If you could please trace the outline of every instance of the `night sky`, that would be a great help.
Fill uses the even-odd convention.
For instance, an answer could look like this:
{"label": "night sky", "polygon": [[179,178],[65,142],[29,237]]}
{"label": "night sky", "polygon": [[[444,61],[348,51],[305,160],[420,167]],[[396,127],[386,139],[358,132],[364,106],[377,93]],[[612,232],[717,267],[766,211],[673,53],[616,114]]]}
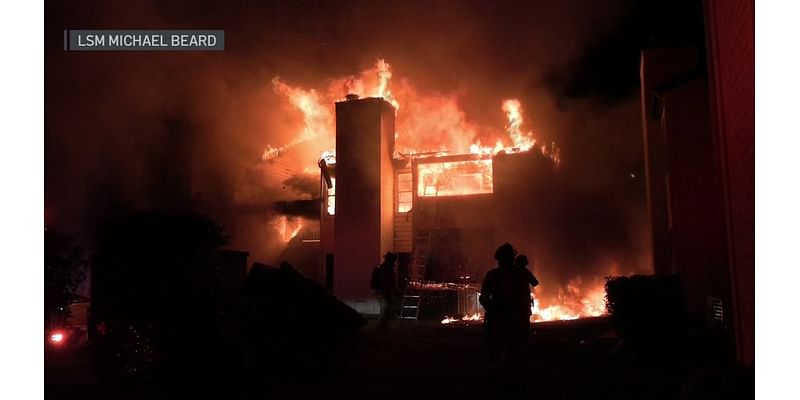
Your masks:
{"label": "night sky", "polygon": [[[50,2],[46,3],[45,142],[45,211],[47,224],[77,235],[90,247],[97,224],[120,210],[149,207],[169,201],[184,173],[190,169],[192,195],[196,206],[230,227],[233,246],[253,247],[234,209],[234,197],[243,172],[259,158],[264,147],[288,142],[295,133],[270,82],[275,75],[297,86],[318,87],[331,78],[350,75],[369,68],[379,57],[391,62],[396,79],[409,79],[420,90],[456,95],[468,119],[502,128],[504,121],[498,106],[504,98],[516,97],[522,102],[529,125],[543,141],[556,141],[561,149],[561,173],[573,192],[562,208],[565,225],[584,225],[578,240],[619,254],[634,264],[642,262],[646,210],[639,101],[639,54],[641,47],[703,45],[701,2],[651,1],[547,1],[409,1],[399,2],[349,1],[291,1],[281,2],[233,1],[106,1]],[[225,29],[225,52],[65,52],[62,48],[63,29]],[[291,199],[293,194],[276,183],[275,200]],[[299,169],[303,161],[284,160],[289,169]]]}

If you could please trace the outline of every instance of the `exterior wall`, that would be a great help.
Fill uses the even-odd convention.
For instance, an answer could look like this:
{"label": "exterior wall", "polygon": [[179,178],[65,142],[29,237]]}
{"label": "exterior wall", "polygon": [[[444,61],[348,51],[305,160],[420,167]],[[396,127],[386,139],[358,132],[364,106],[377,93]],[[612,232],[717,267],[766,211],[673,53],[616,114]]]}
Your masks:
{"label": "exterior wall", "polygon": [[722,300],[726,332],[735,345],[738,362],[753,365],[753,268],[753,180],[754,169],[753,132],[753,59],[752,2],[715,2],[709,1],[706,5],[709,51],[707,63],[695,49],[661,49],[644,51],[642,58],[642,107],[648,190],[656,272],[676,272],[682,277],[689,314],[697,325],[709,324],[707,299],[713,297]]}
{"label": "exterior wall", "polygon": [[[395,118],[395,114],[396,110],[391,106],[387,107],[383,106],[380,109],[380,169],[380,197],[381,201],[380,208],[380,256],[390,251],[396,253],[394,242],[395,189],[395,180],[393,156],[394,150]],[[381,104],[389,104],[385,102]]]}
{"label": "exterior wall", "polygon": [[727,235],[729,243],[730,271],[733,296],[733,318],[737,360],[744,365],[752,366],[754,362],[754,235],[754,22],[754,4],[752,0],[707,0],[705,9],[708,56],[708,70],[711,92],[711,115],[718,161],[721,166]]}
{"label": "exterior wall", "polygon": [[[413,250],[412,236],[413,238],[413,228],[414,202],[412,199],[412,210],[407,212],[398,212],[399,200],[396,193],[394,208],[394,250],[399,253],[411,253]],[[397,177],[398,174],[412,174],[411,167],[406,167],[404,162],[400,165],[395,164],[395,187],[397,192],[398,188]],[[410,185],[412,190],[411,194],[413,199],[414,190],[413,177]]]}
{"label": "exterior wall", "polygon": [[[416,233],[427,231],[433,232],[430,237],[430,250],[427,255],[427,266],[424,270],[424,279],[436,281],[458,282],[464,277],[476,278],[492,265],[492,256],[495,247],[494,228],[496,223],[494,195],[490,193],[459,195],[419,196],[419,184],[423,178],[419,172],[419,167],[426,164],[444,162],[457,162],[477,159],[472,155],[459,155],[416,160],[412,163],[414,187],[413,193],[415,208],[413,219],[413,228]],[[424,242],[420,243],[415,235],[415,245],[429,246]]]}
{"label": "exterior wall", "polygon": [[554,200],[563,201],[563,194],[559,192],[560,188],[554,180],[554,166],[552,161],[535,148],[526,153],[501,155],[494,156],[494,185],[495,219],[497,227],[497,245],[507,241],[515,245],[520,253],[532,256],[543,252],[544,243],[550,232],[557,223],[548,219],[554,209]]}
{"label": "exterior wall", "polygon": [[470,276],[470,279],[480,279],[485,272],[494,265],[493,256],[494,250],[499,244],[495,234],[497,222],[494,195],[488,194],[440,197],[419,197],[415,206],[419,210],[414,212],[413,227],[415,231],[430,230],[434,233],[431,239],[431,251],[428,255],[430,263],[425,272],[425,279],[436,281],[458,282],[461,276]]}
{"label": "exterior wall", "polygon": [[712,323],[708,318],[708,298],[722,299],[726,314],[730,309],[730,295],[727,268],[728,264],[719,170],[714,162],[714,151],[711,133],[707,84],[705,77],[704,61],[696,48],[646,50],[642,57],[642,99],[647,177],[648,201],[651,219],[655,273],[676,273],[680,275],[686,294],[686,302],[690,318],[696,327]]}
{"label": "exterior wall", "polygon": [[708,308],[707,302],[709,297],[723,300],[723,308],[730,312],[730,301],[727,254],[719,170],[715,167],[710,129],[707,86],[707,81],[702,77],[693,79],[663,94],[664,108],[662,126],[666,134],[669,171],[667,180],[673,270],[681,275],[690,316],[699,324],[705,325],[712,321],[707,320]]}
{"label": "exterior wall", "polygon": [[394,137],[394,110],[390,104],[381,99],[369,98],[336,103],[336,152],[337,156],[336,173],[336,196],[333,292],[336,296],[352,305],[360,312],[373,313],[376,309],[369,284],[372,268],[382,260],[381,255],[392,248],[393,186],[391,161]]}
{"label": "exterior wall", "polygon": [[335,260],[335,216],[328,215],[326,201],[327,191],[323,189],[321,192],[323,192],[321,210],[320,229],[319,276],[323,278],[319,283],[329,290],[333,290],[333,279]]}
{"label": "exterior wall", "polygon": [[[670,225],[668,186],[667,176],[669,172],[667,134],[663,125],[663,97],[656,92],[657,87],[682,76],[687,76],[694,70],[700,68],[701,59],[698,51],[694,49],[659,49],[643,51],[641,61],[641,95],[644,151],[646,170],[647,201],[649,210],[654,269],[655,273],[675,273],[672,257],[672,236]],[[675,114],[672,119],[676,120],[680,116]]]}
{"label": "exterior wall", "polygon": [[[493,257],[495,249],[505,241],[515,245],[520,252],[531,255],[541,254],[551,222],[544,217],[552,208],[555,190],[553,186],[554,168],[553,162],[535,150],[526,153],[508,154],[498,154],[492,160],[493,182],[493,193],[436,197],[419,197],[415,189],[414,231],[432,229],[457,238],[438,237],[434,240],[445,265],[453,254],[459,262],[465,262],[462,270],[448,266],[450,272],[440,273],[432,269],[427,270],[429,279],[455,281],[461,276],[468,275],[474,280],[479,281],[488,269],[493,268],[495,264]],[[434,260],[434,268],[439,260]]]}

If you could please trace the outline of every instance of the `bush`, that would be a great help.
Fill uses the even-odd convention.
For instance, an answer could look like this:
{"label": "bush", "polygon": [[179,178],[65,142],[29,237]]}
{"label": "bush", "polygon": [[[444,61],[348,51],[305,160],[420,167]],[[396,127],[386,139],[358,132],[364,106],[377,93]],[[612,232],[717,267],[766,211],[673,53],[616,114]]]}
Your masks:
{"label": "bush", "polygon": [[606,278],[606,295],[607,309],[618,332],[625,340],[634,344],[642,344],[665,339],[670,336],[679,335],[686,331],[687,323],[683,292],[679,277],[675,275],[636,275],[628,277],[624,276]]}
{"label": "bush", "polygon": [[222,292],[215,251],[226,242],[220,226],[206,216],[190,212],[143,212],[130,214],[109,222],[102,229],[92,263],[92,307],[90,317],[90,336],[94,366],[105,378],[129,381],[142,381],[172,376],[175,372],[188,370],[211,373],[217,367],[213,361],[220,345]]}

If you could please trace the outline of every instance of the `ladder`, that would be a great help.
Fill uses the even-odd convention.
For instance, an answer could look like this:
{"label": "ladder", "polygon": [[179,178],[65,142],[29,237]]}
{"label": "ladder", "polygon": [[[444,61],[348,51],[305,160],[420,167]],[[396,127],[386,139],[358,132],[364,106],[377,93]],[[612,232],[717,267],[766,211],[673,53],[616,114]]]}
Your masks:
{"label": "ladder", "polygon": [[[415,230],[413,255],[409,283],[406,287],[401,304],[400,319],[405,319],[417,321],[419,318],[427,266],[432,247],[433,233],[432,229],[421,230]],[[429,208],[427,217],[430,218],[431,225],[435,220],[435,201],[434,206]]]}
{"label": "ladder", "polygon": [[429,229],[427,230],[419,230],[415,232],[412,265],[410,276],[410,281],[421,283],[425,282],[427,265],[431,250],[433,231]]}
{"label": "ladder", "polygon": [[407,286],[405,294],[404,292],[400,313],[400,319],[404,319],[417,321],[419,317],[419,312],[421,301],[422,290],[419,286],[412,289],[412,286]]}
{"label": "ladder", "polygon": [[400,318],[418,321],[423,290],[423,284],[425,280],[426,263],[430,252],[431,236],[430,230],[423,232],[421,231],[415,235],[414,245],[414,249],[409,282],[403,295]]}
{"label": "ladder", "polygon": [[431,228],[427,229],[418,229],[414,231],[413,244],[413,255],[410,282],[425,283],[426,270],[431,250],[434,229],[433,228],[437,226],[436,221],[436,210],[439,184],[437,179],[436,184],[424,187],[426,192],[432,187],[434,200],[430,201],[427,207],[420,207],[419,212],[419,216],[423,219],[427,219],[427,225]]}

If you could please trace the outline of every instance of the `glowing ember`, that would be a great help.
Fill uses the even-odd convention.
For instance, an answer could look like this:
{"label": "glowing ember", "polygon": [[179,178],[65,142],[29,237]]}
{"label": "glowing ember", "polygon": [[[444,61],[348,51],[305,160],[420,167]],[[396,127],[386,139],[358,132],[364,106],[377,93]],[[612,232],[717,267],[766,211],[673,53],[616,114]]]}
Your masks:
{"label": "glowing ember", "polygon": [[461,321],[465,322],[478,321],[482,321],[483,317],[480,313],[475,313],[471,315],[464,315],[461,319],[453,318],[446,316],[442,321],[441,319],[441,324],[448,324]]}
{"label": "glowing ember", "polygon": [[463,317],[462,318],[463,321],[478,321],[482,320],[482,315],[479,313],[475,313],[471,315],[466,315]]}

